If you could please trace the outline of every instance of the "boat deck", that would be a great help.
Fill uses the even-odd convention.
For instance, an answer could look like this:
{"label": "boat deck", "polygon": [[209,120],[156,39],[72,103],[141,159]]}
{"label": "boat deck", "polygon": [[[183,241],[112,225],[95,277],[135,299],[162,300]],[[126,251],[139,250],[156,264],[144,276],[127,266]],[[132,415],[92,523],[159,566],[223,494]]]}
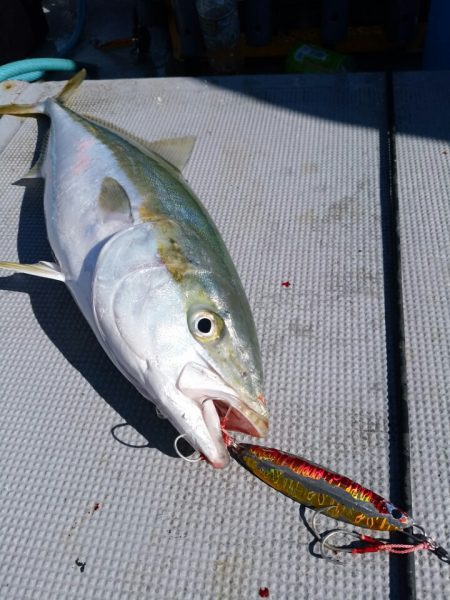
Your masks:
{"label": "boat deck", "polygon": [[[184,174],[220,229],[249,297],[261,345],[270,415],[270,433],[264,444],[293,452],[348,476],[398,503],[411,501],[413,516],[446,547],[450,546],[450,308],[450,80],[447,73],[404,73],[393,76],[393,91],[383,73],[321,76],[248,76],[202,80],[184,78],[87,81],[70,103],[77,112],[98,116],[146,139],[194,135],[198,141]],[[4,550],[0,566],[0,597],[24,599],[258,599],[268,592],[272,599],[365,600],[412,598],[414,589],[421,600],[450,597],[450,568],[426,551],[411,559],[378,554],[344,557],[345,567],[320,558],[297,505],[264,485],[235,463],[219,472],[204,463],[189,465],[174,455],[175,432],[116,370],[104,354],[62,283],[2,272],[0,282],[0,527]],[[36,157],[36,144],[45,130],[34,121],[7,117],[0,119],[0,259],[30,263],[52,259],[45,232],[41,181],[18,182]],[[0,83],[0,103],[29,102],[57,92],[61,83]],[[324,517],[320,521],[324,531],[337,525]],[[395,126],[395,144],[389,148],[388,132]]]}

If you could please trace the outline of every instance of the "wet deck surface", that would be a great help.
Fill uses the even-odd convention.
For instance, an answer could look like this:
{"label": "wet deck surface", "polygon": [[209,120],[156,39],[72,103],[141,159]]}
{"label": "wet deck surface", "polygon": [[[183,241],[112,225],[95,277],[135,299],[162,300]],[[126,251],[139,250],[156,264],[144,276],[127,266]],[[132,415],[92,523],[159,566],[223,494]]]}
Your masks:
{"label": "wet deck surface", "polygon": [[[450,283],[450,121],[447,117],[450,93],[447,74],[403,74],[394,77],[394,107],[389,115],[384,74],[365,75],[248,77],[210,80],[166,79],[86,82],[70,105],[79,112],[99,116],[147,139],[195,135],[198,142],[184,174],[211,213],[228,246],[249,297],[261,343],[271,421],[270,434],[265,443],[301,455],[351,477],[398,503],[410,493],[414,516],[445,545],[450,545],[449,463]],[[174,455],[175,430],[157,418],[151,405],[135,392],[104,355],[63,284],[22,275],[0,275],[0,403],[3,429],[0,438],[0,529],[7,546],[0,567],[0,591],[12,598],[186,598],[257,599],[264,587],[274,599],[408,598],[415,587],[419,599],[450,597],[450,568],[427,553],[416,557],[414,573],[409,562],[379,554],[347,558],[344,567],[316,558],[311,536],[300,517],[297,505],[266,487],[234,463],[225,471],[214,471],[205,464],[187,465]],[[43,183],[14,184],[30,167],[42,129],[34,122],[5,117],[0,122],[0,259],[25,262],[51,259],[42,210]],[[0,85],[0,102],[28,101],[54,93],[59,85]],[[392,166],[386,131],[395,123],[398,187],[393,194],[388,182]],[[405,352],[401,353],[398,318],[404,317]],[[395,261],[397,204],[401,263]],[[409,413],[410,440],[404,438],[405,412]],[[411,458],[410,477],[404,453],[409,442]],[[323,530],[336,524],[323,518]]]}

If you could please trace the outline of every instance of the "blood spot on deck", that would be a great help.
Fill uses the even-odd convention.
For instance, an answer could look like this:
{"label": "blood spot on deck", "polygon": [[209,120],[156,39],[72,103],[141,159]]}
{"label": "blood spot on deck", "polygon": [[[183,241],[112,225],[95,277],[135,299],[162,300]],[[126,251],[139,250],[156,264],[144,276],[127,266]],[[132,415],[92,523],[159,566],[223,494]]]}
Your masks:
{"label": "blood spot on deck", "polygon": [[283,287],[288,288],[290,287],[291,283],[288,281],[283,281],[281,284]]}
{"label": "blood spot on deck", "polygon": [[269,596],[269,588],[265,587],[261,587],[260,589],[259,587],[259,596],[262,598],[268,598]]}

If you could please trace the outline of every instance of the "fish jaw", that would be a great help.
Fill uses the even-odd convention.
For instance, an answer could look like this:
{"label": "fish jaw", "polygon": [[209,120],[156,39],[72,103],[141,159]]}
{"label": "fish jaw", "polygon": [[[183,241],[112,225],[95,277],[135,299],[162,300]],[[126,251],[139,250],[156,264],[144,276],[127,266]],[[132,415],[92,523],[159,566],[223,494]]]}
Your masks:
{"label": "fish jaw", "polygon": [[[222,430],[240,432],[255,437],[262,437],[266,435],[268,427],[268,417],[264,399],[261,393],[255,398],[245,398],[228,385],[209,366],[191,362],[185,365],[178,379],[177,387],[182,394],[201,407],[203,419],[217,454],[222,455],[226,447]],[[210,463],[216,467],[225,466],[212,459],[202,448],[198,448]]]}
{"label": "fish jaw", "polygon": [[219,416],[211,402],[200,403],[187,396],[175,387],[165,388],[164,393],[159,392],[157,405],[160,410],[188,443],[205,458],[211,466],[218,469],[226,467],[230,461],[230,456],[223,439]]}

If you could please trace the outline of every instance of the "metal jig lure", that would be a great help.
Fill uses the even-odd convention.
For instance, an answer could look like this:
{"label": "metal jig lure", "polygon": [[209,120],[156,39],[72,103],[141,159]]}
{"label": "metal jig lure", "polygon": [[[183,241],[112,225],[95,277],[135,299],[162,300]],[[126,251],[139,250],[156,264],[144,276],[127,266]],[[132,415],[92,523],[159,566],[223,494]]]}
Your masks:
{"label": "metal jig lure", "polygon": [[[228,436],[227,446],[232,457],[254,475],[273,488],[305,506],[317,511],[311,522],[311,529],[319,542],[322,556],[329,559],[327,552],[339,553],[344,552],[355,554],[384,551],[392,553],[404,554],[421,550],[429,550],[444,562],[450,563],[450,554],[435,542],[409,515],[382,497],[348,478],[302,458],[276,449],[247,444],[238,444]],[[323,535],[317,531],[317,518],[320,513],[334,519],[372,530],[401,532],[411,540],[409,543],[393,543],[389,540],[379,539],[354,531],[337,528]],[[339,534],[348,535],[357,540],[358,545],[338,546],[330,541]]]}
{"label": "metal jig lure", "polygon": [[[250,444],[238,443],[226,432],[226,424],[231,408],[221,421],[223,439],[232,457],[254,475],[271,487],[297,502],[316,511],[310,524],[310,528],[320,545],[320,553],[323,558],[331,560],[329,553],[363,554],[383,551],[396,554],[406,554],[422,550],[428,550],[437,556],[441,561],[450,564],[450,554],[432,538],[405,512],[386,499],[345,476],[334,472],[298,456],[272,448]],[[376,538],[356,531],[342,528],[336,528],[322,535],[318,530],[317,517],[322,514],[333,519],[368,529],[389,532],[400,532],[411,540],[407,543],[394,543],[387,539]],[[205,458],[195,453],[190,457],[183,456],[178,447],[178,441],[185,436],[181,435],[175,440],[174,446],[178,455],[188,462],[196,462]],[[338,535],[345,535],[357,542],[342,546],[337,546],[330,541]]]}

